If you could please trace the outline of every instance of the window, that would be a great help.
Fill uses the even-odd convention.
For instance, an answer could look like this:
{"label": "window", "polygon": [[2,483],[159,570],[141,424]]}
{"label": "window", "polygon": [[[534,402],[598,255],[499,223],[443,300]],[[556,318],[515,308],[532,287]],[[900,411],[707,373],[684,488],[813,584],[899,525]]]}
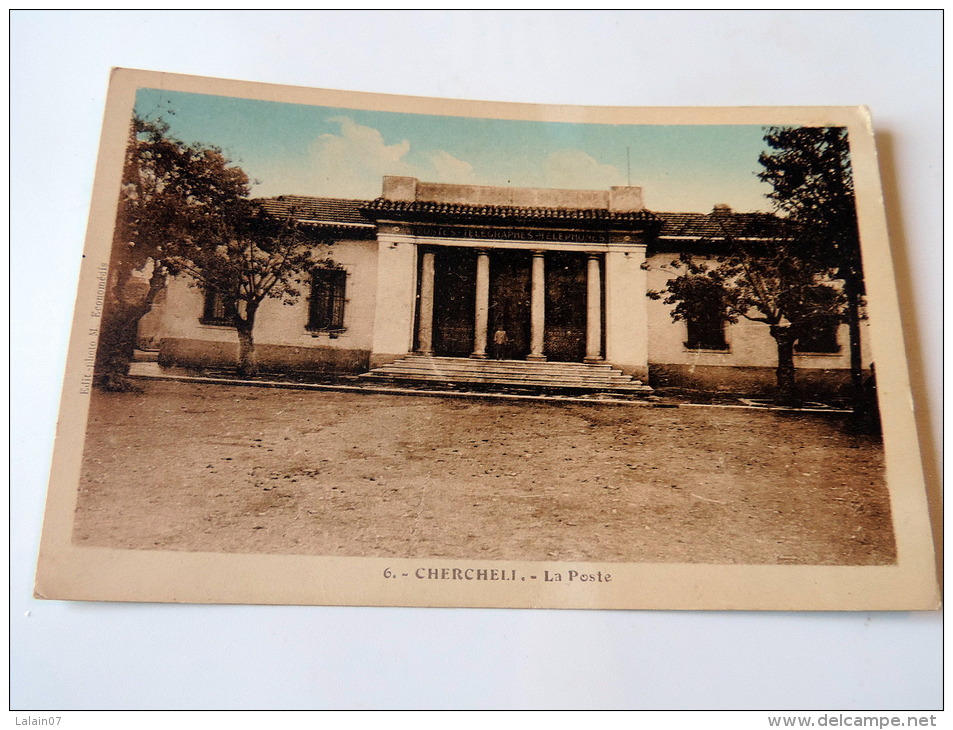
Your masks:
{"label": "window", "polygon": [[840,322],[838,316],[820,315],[812,318],[800,329],[795,347],[795,351],[799,353],[824,354],[840,353],[841,348],[838,342],[838,331]]}
{"label": "window", "polygon": [[344,330],[344,315],[346,271],[342,269],[316,269],[312,275],[311,295],[309,305],[309,317],[307,329],[313,332],[338,332]]}
{"label": "window", "polygon": [[687,338],[683,345],[689,350],[702,350],[725,351],[729,349],[725,334],[725,325],[729,321],[727,295],[722,281],[702,267],[700,273],[690,273],[679,276],[668,282],[669,297],[664,301],[676,305],[672,312],[673,319],[686,322]]}
{"label": "window", "polygon": [[200,322],[203,324],[218,326],[233,326],[232,318],[228,315],[224,297],[221,293],[214,290],[205,290],[203,312]]}
{"label": "window", "polygon": [[725,336],[725,320],[718,311],[705,311],[700,309],[693,312],[691,316],[686,320],[687,326],[687,340],[684,345],[689,349],[710,350],[727,350],[728,346]]}

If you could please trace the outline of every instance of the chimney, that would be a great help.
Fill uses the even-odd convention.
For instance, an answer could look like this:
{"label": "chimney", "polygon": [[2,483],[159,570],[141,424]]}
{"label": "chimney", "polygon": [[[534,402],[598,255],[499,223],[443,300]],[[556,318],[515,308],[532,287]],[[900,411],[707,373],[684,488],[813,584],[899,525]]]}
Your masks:
{"label": "chimney", "polygon": [[612,212],[626,213],[631,212],[638,212],[644,210],[642,191],[641,186],[611,186],[609,193],[609,210]]}
{"label": "chimney", "polygon": [[711,215],[731,215],[733,212],[731,208],[728,204],[719,203],[714,205],[712,211]]}
{"label": "chimney", "polygon": [[391,176],[385,175],[383,178],[383,184],[382,197],[387,200],[409,202],[416,200],[417,194],[418,181],[415,177],[399,176]]}

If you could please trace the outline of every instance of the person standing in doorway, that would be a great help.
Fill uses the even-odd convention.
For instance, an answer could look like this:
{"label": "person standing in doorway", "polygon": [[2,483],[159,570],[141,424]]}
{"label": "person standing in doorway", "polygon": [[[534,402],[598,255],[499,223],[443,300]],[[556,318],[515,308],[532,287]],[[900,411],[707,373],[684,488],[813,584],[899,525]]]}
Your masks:
{"label": "person standing in doorway", "polygon": [[493,338],[495,353],[495,358],[499,360],[505,359],[506,351],[508,350],[509,340],[507,333],[501,325],[496,331]]}

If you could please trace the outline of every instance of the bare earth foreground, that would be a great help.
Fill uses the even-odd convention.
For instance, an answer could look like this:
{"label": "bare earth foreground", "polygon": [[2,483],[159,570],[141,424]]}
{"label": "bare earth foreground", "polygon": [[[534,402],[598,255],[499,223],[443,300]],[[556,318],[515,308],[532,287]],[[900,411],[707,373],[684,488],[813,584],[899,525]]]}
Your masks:
{"label": "bare earth foreground", "polygon": [[836,416],[723,408],[626,406],[513,402],[152,382],[141,393],[93,395],[74,533],[76,543],[121,548],[356,556],[437,557],[473,559],[723,563],[882,564],[896,560],[881,446],[874,438],[847,434]]}

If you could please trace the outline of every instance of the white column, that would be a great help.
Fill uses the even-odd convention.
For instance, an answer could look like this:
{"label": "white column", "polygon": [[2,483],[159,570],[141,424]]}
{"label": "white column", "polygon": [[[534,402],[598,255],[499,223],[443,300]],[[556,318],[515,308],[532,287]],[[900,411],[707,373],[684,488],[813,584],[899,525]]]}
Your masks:
{"label": "white column", "polygon": [[471,358],[486,359],[489,300],[489,255],[486,251],[480,250],[477,256],[475,316],[474,335],[474,348]]}
{"label": "white column", "polygon": [[531,351],[526,359],[532,361],[545,361],[546,357],[543,352],[544,346],[545,318],[545,260],[543,251],[533,251],[531,295]]}
{"label": "white column", "polygon": [[587,283],[587,315],[586,338],[586,351],[585,362],[601,362],[603,359],[601,355],[602,326],[601,317],[601,291],[600,254],[590,253],[588,260]]}
{"label": "white column", "polygon": [[433,252],[423,252],[422,259],[418,327],[418,345],[417,352],[422,355],[432,355],[434,292],[434,260],[435,256]]}

